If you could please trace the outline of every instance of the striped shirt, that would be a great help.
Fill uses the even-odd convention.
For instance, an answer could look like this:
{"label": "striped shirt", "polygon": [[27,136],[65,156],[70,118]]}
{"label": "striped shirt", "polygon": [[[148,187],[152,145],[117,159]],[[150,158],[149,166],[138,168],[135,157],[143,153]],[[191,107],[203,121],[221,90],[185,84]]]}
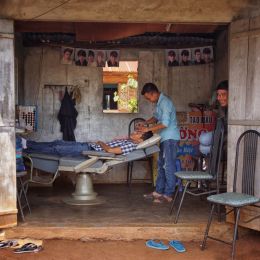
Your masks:
{"label": "striped shirt", "polygon": [[[120,147],[122,151],[122,154],[125,155],[135,150],[138,144],[135,143],[130,140],[122,139],[124,140],[116,140],[109,142],[106,143],[106,145],[110,146],[112,148],[116,147]],[[95,143],[91,143],[90,146],[96,151],[103,151],[103,148],[99,145]]]}

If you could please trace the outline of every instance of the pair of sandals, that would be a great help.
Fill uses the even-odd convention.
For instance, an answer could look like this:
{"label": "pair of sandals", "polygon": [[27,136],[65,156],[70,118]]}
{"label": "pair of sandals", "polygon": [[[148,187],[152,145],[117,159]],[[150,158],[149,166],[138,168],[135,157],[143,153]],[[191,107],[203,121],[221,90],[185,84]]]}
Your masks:
{"label": "pair of sandals", "polygon": [[151,240],[147,240],[149,241],[146,241],[146,246],[150,248],[162,250],[168,250],[170,247],[174,248],[176,252],[181,253],[186,252],[186,250],[184,246],[181,242],[177,240],[173,240],[169,241],[169,245],[164,244],[162,241]]}
{"label": "pair of sandals", "polygon": [[[37,246],[36,244],[32,243],[27,243],[22,246],[22,247],[15,249],[14,248],[14,253],[20,253],[33,252],[35,253],[41,251],[43,249],[42,246]],[[5,241],[0,241],[0,249],[5,248],[15,247],[19,245],[17,240],[7,240]]]}
{"label": "pair of sandals", "polygon": [[7,240],[3,241],[0,241],[0,249],[12,247],[14,247],[18,245],[18,241],[14,240]]}
{"label": "pair of sandals", "polygon": [[145,194],[144,193],[144,198],[148,199],[152,199],[154,203],[159,203],[168,202],[168,203],[172,202],[172,197],[166,196],[167,195],[162,195],[156,192],[151,192],[153,193]]}
{"label": "pair of sandals", "polygon": [[23,253],[30,253],[28,252],[36,253],[42,250],[43,248],[40,244],[39,246],[33,243],[27,243],[25,244],[21,247],[14,250],[14,253],[20,254]]}

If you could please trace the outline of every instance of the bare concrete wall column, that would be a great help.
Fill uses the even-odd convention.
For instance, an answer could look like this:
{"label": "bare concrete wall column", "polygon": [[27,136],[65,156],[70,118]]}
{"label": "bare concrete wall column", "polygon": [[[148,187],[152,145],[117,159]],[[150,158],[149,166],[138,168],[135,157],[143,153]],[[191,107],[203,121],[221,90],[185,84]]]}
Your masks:
{"label": "bare concrete wall column", "polygon": [[16,172],[15,149],[15,129],[14,125],[15,119],[14,84],[14,38],[13,21],[5,20],[0,20],[0,155],[1,153],[0,160],[0,227],[6,227],[15,225],[17,213],[16,206]]}
{"label": "bare concrete wall column", "polygon": [[[230,33],[230,65],[229,69],[230,77],[229,102],[228,138],[228,191],[232,190],[234,172],[235,150],[237,139],[245,130],[252,129],[260,131],[260,72],[260,16],[255,18],[249,19],[239,20],[231,24]],[[248,207],[241,212],[241,216],[244,221],[260,214],[259,208],[253,207]],[[255,184],[256,196],[260,197],[260,176],[259,172],[260,166],[260,158],[257,163],[256,170],[257,177]],[[241,221],[241,225],[260,230],[260,220],[259,218],[249,223]],[[238,189],[241,188],[241,165],[238,172]],[[258,145],[258,154],[260,154],[260,145]]]}

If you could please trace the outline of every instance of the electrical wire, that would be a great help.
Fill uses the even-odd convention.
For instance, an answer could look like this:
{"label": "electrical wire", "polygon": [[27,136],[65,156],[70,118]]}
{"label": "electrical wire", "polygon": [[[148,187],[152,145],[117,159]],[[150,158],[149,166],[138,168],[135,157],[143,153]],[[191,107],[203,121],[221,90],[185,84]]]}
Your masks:
{"label": "electrical wire", "polygon": [[58,8],[70,2],[72,0],[69,0],[65,1],[57,6],[56,6],[52,8],[47,11],[45,11],[45,12],[30,19],[28,20],[33,20],[38,18],[49,13]]}

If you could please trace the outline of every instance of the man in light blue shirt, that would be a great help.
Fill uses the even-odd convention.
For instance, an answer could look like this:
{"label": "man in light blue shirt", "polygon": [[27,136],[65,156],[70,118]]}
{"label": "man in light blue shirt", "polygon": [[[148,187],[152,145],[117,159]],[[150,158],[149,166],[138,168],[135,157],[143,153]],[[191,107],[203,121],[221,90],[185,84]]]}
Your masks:
{"label": "man in light blue shirt", "polygon": [[[146,132],[151,131],[159,133],[161,137],[160,146],[160,150],[158,162],[158,173],[156,183],[156,187],[155,191],[150,194],[143,195],[146,197],[153,197],[154,201],[155,202],[159,203],[163,200],[170,202],[172,201],[172,196],[175,189],[176,181],[175,173],[176,171],[176,161],[177,149],[178,143],[180,139],[180,134],[179,129],[177,124],[176,113],[175,108],[171,99],[162,93],[160,93],[156,85],[152,83],[146,83],[143,87],[141,94],[149,101],[156,104],[156,109],[154,114],[152,118],[148,119],[145,123],[143,127],[141,127],[141,131]],[[154,124],[151,127],[150,124]]]}

